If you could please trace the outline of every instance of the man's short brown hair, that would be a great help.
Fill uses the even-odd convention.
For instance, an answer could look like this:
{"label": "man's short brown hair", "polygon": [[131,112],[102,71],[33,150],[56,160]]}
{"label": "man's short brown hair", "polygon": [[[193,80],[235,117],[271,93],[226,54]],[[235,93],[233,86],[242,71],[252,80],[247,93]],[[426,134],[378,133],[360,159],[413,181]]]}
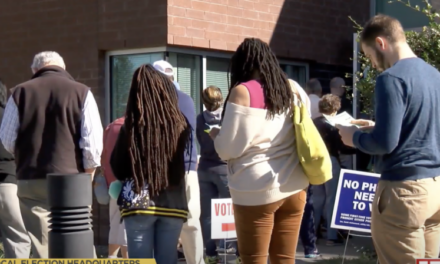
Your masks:
{"label": "man's short brown hair", "polygon": [[319,112],[323,114],[328,115],[332,114],[338,111],[340,111],[339,110],[341,106],[340,98],[338,96],[331,94],[326,94],[328,95],[324,95],[319,102],[318,106],[319,108]]}
{"label": "man's short brown hair", "polygon": [[383,37],[387,39],[391,43],[402,41],[406,41],[405,33],[403,28],[401,24],[397,19],[383,14],[379,14],[370,19],[365,25],[360,35],[360,41],[366,45],[370,45],[374,42],[377,37]]}

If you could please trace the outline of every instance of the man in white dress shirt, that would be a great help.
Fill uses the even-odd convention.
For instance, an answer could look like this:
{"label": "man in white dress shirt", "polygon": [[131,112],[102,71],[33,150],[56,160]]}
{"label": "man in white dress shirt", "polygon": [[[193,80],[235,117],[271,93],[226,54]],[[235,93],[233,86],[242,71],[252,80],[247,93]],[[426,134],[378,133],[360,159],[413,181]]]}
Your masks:
{"label": "man in white dress shirt", "polygon": [[31,68],[34,75],[31,80],[18,85],[14,88],[6,106],[2,123],[0,129],[0,138],[6,150],[15,156],[17,167],[17,176],[18,196],[20,200],[20,207],[25,226],[31,239],[33,258],[48,258],[48,221],[49,209],[47,203],[47,189],[46,174],[51,173],[90,173],[92,180],[96,167],[100,166],[103,138],[103,130],[96,102],[89,88],[83,84],[76,82],[67,71],[62,57],[57,52],[47,51],[35,55]]}
{"label": "man in white dress shirt", "polygon": [[321,84],[319,80],[315,78],[311,78],[306,84],[305,90],[309,96],[311,109],[311,114],[312,112],[311,118],[314,119],[320,116],[322,115],[319,111],[319,102],[321,98],[322,94],[322,88]]}

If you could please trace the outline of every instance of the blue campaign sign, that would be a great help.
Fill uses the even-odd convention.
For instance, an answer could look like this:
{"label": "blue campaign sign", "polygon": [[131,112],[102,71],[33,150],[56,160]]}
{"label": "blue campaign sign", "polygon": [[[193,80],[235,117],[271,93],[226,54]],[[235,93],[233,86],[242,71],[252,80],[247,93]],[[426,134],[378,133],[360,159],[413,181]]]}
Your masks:
{"label": "blue campaign sign", "polygon": [[331,228],[365,232],[370,232],[371,216],[371,211],[376,188],[380,175],[372,173],[342,169],[340,175],[331,224]]}

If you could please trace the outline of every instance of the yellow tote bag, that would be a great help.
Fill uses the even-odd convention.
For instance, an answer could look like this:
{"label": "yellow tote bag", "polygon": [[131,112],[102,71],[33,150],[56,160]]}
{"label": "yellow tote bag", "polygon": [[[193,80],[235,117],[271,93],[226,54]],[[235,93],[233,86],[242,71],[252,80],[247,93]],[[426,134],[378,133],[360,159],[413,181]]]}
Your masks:
{"label": "yellow tote bag", "polygon": [[305,173],[309,180],[310,184],[315,185],[320,185],[332,179],[332,165],[330,156],[325,144],[321,136],[313,122],[310,116],[306,105],[302,100],[297,88],[299,85],[295,81],[288,79],[294,95],[294,101],[292,106],[293,116],[293,122],[295,130],[297,152],[300,162]]}

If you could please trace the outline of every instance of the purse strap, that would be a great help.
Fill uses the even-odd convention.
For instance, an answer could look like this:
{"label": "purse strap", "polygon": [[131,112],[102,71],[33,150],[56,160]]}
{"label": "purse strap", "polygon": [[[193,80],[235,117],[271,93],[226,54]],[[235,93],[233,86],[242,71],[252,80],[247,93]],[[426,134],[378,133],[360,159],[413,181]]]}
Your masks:
{"label": "purse strap", "polygon": [[297,86],[298,88],[299,84],[293,80],[289,79],[288,80],[290,85],[293,93],[294,95],[294,104],[300,106],[302,104],[307,107],[307,103],[302,100],[301,95],[300,96]]}

